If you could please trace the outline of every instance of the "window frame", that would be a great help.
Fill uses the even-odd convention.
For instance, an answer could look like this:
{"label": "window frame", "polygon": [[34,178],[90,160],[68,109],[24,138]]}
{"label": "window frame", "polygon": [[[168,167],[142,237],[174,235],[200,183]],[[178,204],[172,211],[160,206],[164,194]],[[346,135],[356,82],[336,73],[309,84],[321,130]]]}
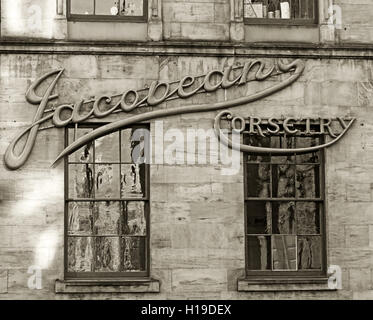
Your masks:
{"label": "window frame", "polygon": [[[143,23],[148,21],[148,0],[143,0],[143,16],[133,16],[111,15],[103,15],[87,14],[89,15],[81,14],[71,14],[71,0],[67,0],[67,20],[75,22],[130,22],[134,23],[139,22],[143,22]],[[98,1],[96,0],[92,0],[93,2]]]}
{"label": "window frame", "polygon": [[[103,280],[112,281],[121,281],[139,279],[150,279],[150,223],[150,164],[146,163],[145,166],[145,197],[139,198],[124,198],[116,199],[110,198],[103,200],[93,198],[91,199],[69,199],[69,172],[68,168],[70,163],[76,163],[73,161],[69,163],[69,156],[64,157],[64,264],[64,280],[95,280],[99,281]],[[145,206],[146,235],[145,246],[145,271],[109,272],[68,272],[68,234],[69,202],[103,202],[107,201],[126,202],[144,202]],[[109,122],[96,122],[92,123],[80,123],[78,128],[90,128],[95,129],[107,124]],[[65,127],[64,138],[65,149],[68,145],[69,135],[69,129],[74,129],[75,125],[69,125]],[[150,123],[133,124],[130,128],[138,128],[150,130]],[[110,162],[111,164],[117,164],[121,165],[126,163],[121,161],[121,158],[118,162]],[[118,130],[120,139],[122,130]],[[99,164],[108,164],[109,162],[101,162]],[[95,161],[89,164],[95,165]],[[121,174],[121,170],[119,170],[119,174]],[[121,146],[120,141],[118,146]],[[95,151],[93,155],[94,158]]]}
{"label": "window frame", "polygon": [[[312,19],[287,19],[265,18],[247,18],[243,15],[244,24],[247,25],[258,25],[281,26],[309,26],[313,27],[319,25],[319,1],[317,0],[311,0],[314,1],[315,17]],[[244,8],[244,4],[243,2],[243,6]]]}
{"label": "window frame", "polygon": [[[268,202],[275,203],[273,202],[285,201],[304,202],[303,199],[297,199],[296,194],[294,198],[272,198],[272,194],[270,198],[253,198],[248,196],[248,189],[247,182],[248,178],[247,171],[247,165],[248,163],[247,158],[249,154],[243,154],[244,199],[244,228],[245,272],[245,278],[249,279],[266,280],[270,279],[279,280],[306,279],[325,278],[327,275],[327,229],[326,225],[327,221],[326,217],[325,178],[325,153],[324,149],[319,150],[320,158],[318,165],[319,165],[320,180],[320,195],[319,200],[309,200],[309,202],[317,202],[320,206],[319,210],[321,215],[320,219],[321,257],[321,270],[282,270],[278,271],[274,270],[249,270],[248,265],[249,260],[248,253],[248,227],[248,219],[247,204],[249,201]],[[319,135],[320,143],[325,142],[325,135]],[[272,162],[270,157],[270,162],[257,162],[257,164],[268,164],[272,167]],[[272,232],[268,234],[263,234],[263,236],[268,236],[277,235]],[[272,253],[272,240],[271,243],[271,265],[273,260]],[[296,157],[295,159],[294,165],[297,166]],[[296,155],[294,152],[290,154]],[[295,255],[299,255],[297,251]],[[273,226],[273,221],[270,222]],[[272,169],[270,173],[272,176]],[[269,137],[275,136],[274,134]]]}

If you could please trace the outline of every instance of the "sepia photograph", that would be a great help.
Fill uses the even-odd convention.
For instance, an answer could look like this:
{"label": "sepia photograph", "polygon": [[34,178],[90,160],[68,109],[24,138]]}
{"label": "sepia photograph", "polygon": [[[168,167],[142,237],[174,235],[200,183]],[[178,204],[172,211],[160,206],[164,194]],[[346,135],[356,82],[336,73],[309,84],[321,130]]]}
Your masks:
{"label": "sepia photograph", "polygon": [[237,314],[238,302],[287,300],[373,300],[373,0],[1,0],[0,39],[0,300],[99,300],[134,301],[134,319],[149,316],[183,319],[204,316],[219,319]]}

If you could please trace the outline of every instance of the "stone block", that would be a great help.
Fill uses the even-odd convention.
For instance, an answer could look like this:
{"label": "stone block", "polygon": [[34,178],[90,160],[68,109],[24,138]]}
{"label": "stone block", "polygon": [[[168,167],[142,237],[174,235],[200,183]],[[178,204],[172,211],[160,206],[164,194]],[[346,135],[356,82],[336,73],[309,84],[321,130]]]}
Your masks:
{"label": "stone block", "polygon": [[209,23],[214,21],[214,6],[213,2],[207,3],[201,3],[179,2],[165,2],[163,4],[164,22],[196,22],[200,23],[205,22]]}
{"label": "stone block", "polygon": [[165,224],[153,223],[151,226],[151,248],[160,248],[158,249],[165,248],[171,248],[171,233],[170,226]]}
{"label": "stone block", "polygon": [[347,184],[347,200],[351,202],[370,202],[372,201],[371,188],[371,183],[365,183],[357,182],[353,184]]}
{"label": "stone block", "polygon": [[330,247],[328,260],[330,265],[338,265],[344,268],[368,268],[372,265],[373,259],[373,252],[371,249],[351,248],[340,248],[336,249]]}
{"label": "stone block", "polygon": [[366,290],[362,291],[357,291],[353,292],[353,294],[352,299],[357,300],[373,300],[373,290]]}
{"label": "stone block", "polygon": [[230,17],[230,5],[227,3],[215,3],[214,6],[214,21],[217,23],[229,23]]}
{"label": "stone block", "polygon": [[344,248],[346,244],[345,245],[346,240],[345,229],[345,225],[335,223],[332,218],[330,219],[332,222],[328,224],[328,232],[327,230],[328,238],[328,246],[331,248]]}
{"label": "stone block", "polygon": [[1,255],[0,263],[0,267],[1,269],[8,268],[10,269],[23,267],[25,268],[34,264],[34,253],[32,249],[30,248],[25,249],[23,248],[1,248],[0,246],[0,257]]}
{"label": "stone block", "polygon": [[176,292],[181,292],[185,293],[190,292],[212,292],[225,291],[227,288],[227,275],[226,270],[222,269],[213,269],[176,269],[172,270],[172,290]]}
{"label": "stone block", "polygon": [[229,26],[225,24],[221,24],[211,23],[207,24],[203,23],[181,23],[181,38],[187,40],[187,39],[192,40],[229,40]]}
{"label": "stone block", "polygon": [[230,249],[197,248],[169,249],[152,249],[152,262],[156,268],[168,268],[173,269],[180,268],[184,269],[203,268],[244,268],[244,249],[243,246],[234,250]]}
{"label": "stone block", "polygon": [[0,294],[8,293],[8,270],[0,270]]}
{"label": "stone block", "polygon": [[157,20],[157,21],[150,20],[148,23],[148,36],[151,41],[161,41],[163,36],[163,26],[162,22]]}
{"label": "stone block", "polygon": [[10,226],[0,226],[0,246],[3,248],[10,248],[12,245],[12,227]]}
{"label": "stone block", "polygon": [[356,269],[354,268],[349,270],[349,272],[350,290],[357,291],[363,291],[367,290],[372,289],[372,283],[371,270],[372,269],[368,268]]}
{"label": "stone block", "polygon": [[186,223],[190,222],[191,207],[191,203],[187,202],[176,202],[172,203],[162,202],[158,202],[156,198],[151,203],[151,221],[152,225],[158,223],[162,223],[166,224],[173,223]]}
{"label": "stone block", "polygon": [[360,248],[368,247],[369,245],[369,226],[363,225],[350,225],[352,226],[347,226],[345,227],[346,235],[346,245],[347,247]]}
{"label": "stone block", "polygon": [[323,105],[333,106],[337,106],[350,107],[358,105],[358,101],[357,84],[353,82],[331,81],[327,81],[321,84],[321,93],[322,101]]}

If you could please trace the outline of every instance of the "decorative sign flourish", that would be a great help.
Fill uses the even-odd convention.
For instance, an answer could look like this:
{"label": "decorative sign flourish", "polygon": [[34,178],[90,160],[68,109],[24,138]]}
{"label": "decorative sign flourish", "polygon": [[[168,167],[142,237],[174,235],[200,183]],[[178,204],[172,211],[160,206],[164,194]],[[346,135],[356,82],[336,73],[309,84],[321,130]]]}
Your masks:
{"label": "decorative sign flourish", "polygon": [[[17,135],[7,148],[4,159],[6,166],[13,170],[20,168],[27,160],[33,148],[39,131],[45,129],[40,126],[49,121],[53,127],[63,127],[73,124],[77,125],[92,118],[103,118],[121,112],[128,113],[140,107],[154,107],[166,101],[177,99],[185,99],[199,93],[208,92],[213,92],[219,89],[228,89],[234,86],[241,86],[250,81],[263,81],[273,76],[286,73],[291,74],[288,78],[269,87],[252,94],[227,101],[166,109],[154,110],[135,115],[104,125],[77,139],[58,156],[54,163],[79,149],[91,141],[139,122],[146,121],[158,118],[181,114],[220,110],[252,102],[268,96],[285,88],[295,82],[303,72],[305,67],[304,62],[298,59],[288,64],[277,61],[277,68],[273,65],[267,66],[265,60],[257,59],[236,67],[231,66],[222,71],[214,70],[200,77],[186,76],[179,81],[170,83],[154,81],[149,88],[137,90],[132,89],[118,95],[113,96],[105,95],[93,100],[81,100],[74,104],[62,104],[54,108],[47,109],[49,102],[58,98],[57,94],[52,93],[64,70],[56,70],[48,73],[39,78],[31,85],[26,94],[26,100],[30,103],[38,106],[32,124]],[[48,78],[53,78],[42,96],[37,95],[36,91]],[[217,116],[215,123],[215,131],[219,132],[219,122],[222,114],[232,116],[227,110]],[[17,155],[15,151],[16,146],[24,136],[26,141],[21,151]],[[242,151],[258,152],[257,148],[253,149],[242,148]],[[259,152],[274,152],[270,150],[259,150]],[[227,145],[231,145],[231,141],[224,141]],[[347,130],[352,125],[352,121],[345,129]],[[62,115],[67,113],[69,114],[67,118]],[[88,108],[89,112],[82,112]],[[336,140],[340,139],[341,135]]]}

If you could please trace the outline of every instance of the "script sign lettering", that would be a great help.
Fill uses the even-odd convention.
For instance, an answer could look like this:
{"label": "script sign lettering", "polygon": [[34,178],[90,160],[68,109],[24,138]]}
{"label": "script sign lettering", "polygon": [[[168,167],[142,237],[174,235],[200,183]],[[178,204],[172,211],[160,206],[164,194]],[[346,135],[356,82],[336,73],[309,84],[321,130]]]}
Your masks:
{"label": "script sign lettering", "polygon": [[[26,100],[31,104],[38,106],[32,123],[15,137],[7,148],[4,158],[4,162],[8,168],[14,170],[23,166],[31,153],[39,131],[44,129],[40,125],[51,122],[50,128],[60,128],[72,124],[77,126],[82,123],[95,118],[100,119],[113,114],[118,114],[118,120],[102,126],[79,138],[63,150],[56,158],[55,163],[93,140],[140,122],[165,117],[182,114],[221,110],[253,102],[268,96],[285,88],[295,82],[304,71],[305,65],[299,58],[289,63],[278,62],[272,64],[260,59],[254,59],[240,66],[230,66],[223,70],[213,70],[202,76],[186,76],[179,81],[169,83],[153,81],[149,88],[128,90],[114,96],[104,95],[97,98],[88,100],[82,99],[76,102],[59,104],[56,108],[48,108],[49,103],[59,97],[54,91],[56,85],[60,80],[64,70],[54,70],[42,76],[31,85],[26,94]],[[228,90],[235,86],[242,86],[251,81],[262,81],[280,74],[289,74],[289,77],[255,93],[234,98],[230,100],[205,104],[182,106],[169,109],[154,108],[164,102],[176,99],[186,99],[198,94],[220,90]],[[126,114],[141,107],[151,107],[152,110],[121,118],[120,114]],[[222,115],[230,116],[230,111],[222,111],[215,120],[215,131],[219,133],[219,122]],[[42,95],[37,95],[37,89],[49,79],[53,79]],[[23,137],[27,139],[20,152],[15,151],[17,145]],[[243,148],[244,152],[259,151]],[[232,147],[230,141],[222,141]],[[274,152],[270,150],[262,150],[259,152]],[[346,125],[346,132],[352,123]],[[334,139],[339,140],[344,133]],[[88,108],[89,112],[82,112]]]}

